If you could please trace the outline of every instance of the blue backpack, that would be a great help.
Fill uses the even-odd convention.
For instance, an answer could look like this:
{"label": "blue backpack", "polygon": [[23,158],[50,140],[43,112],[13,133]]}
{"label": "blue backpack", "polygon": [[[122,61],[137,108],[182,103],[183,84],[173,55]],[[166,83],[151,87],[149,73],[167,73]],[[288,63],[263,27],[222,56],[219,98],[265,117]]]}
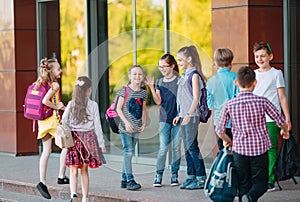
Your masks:
{"label": "blue backpack", "polygon": [[217,202],[232,202],[237,194],[238,186],[238,179],[236,171],[233,165],[233,155],[232,150],[228,148],[224,148],[218,152],[217,156],[215,160],[212,165],[208,178],[206,181],[204,188],[205,195],[209,197],[212,201]]}
{"label": "blue backpack", "polygon": [[203,84],[203,88],[201,90],[201,95],[200,100],[198,106],[198,110],[200,114],[200,122],[204,123],[208,123],[207,122],[211,115],[211,111],[208,107],[207,102],[207,94],[205,82],[201,75],[200,74],[197,70],[195,70],[191,72],[188,79],[189,85],[188,84],[189,90],[193,95],[192,90],[192,77],[194,73],[198,74],[201,79],[201,80]]}

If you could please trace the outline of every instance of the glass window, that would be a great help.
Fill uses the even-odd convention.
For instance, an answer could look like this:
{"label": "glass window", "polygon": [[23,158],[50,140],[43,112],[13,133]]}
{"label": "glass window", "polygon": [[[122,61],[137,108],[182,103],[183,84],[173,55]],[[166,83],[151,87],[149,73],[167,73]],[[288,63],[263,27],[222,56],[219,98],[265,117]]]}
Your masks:
{"label": "glass window", "polygon": [[63,99],[65,103],[71,99],[73,89],[75,81],[77,77],[83,75],[87,75],[86,60],[86,39],[85,4],[85,0],[64,0],[60,2],[60,18],[61,40],[61,64],[63,72],[62,75],[62,87]]}
{"label": "glass window", "polygon": [[[165,50],[165,40],[167,36],[164,30],[165,26],[165,7],[166,1],[160,0],[140,0],[136,1],[128,0],[121,1],[115,0],[110,0],[108,3],[108,26],[109,48],[109,77],[111,102],[120,88],[128,82],[127,72],[130,67],[135,62],[134,53],[136,53],[136,63],[142,65],[148,73],[158,78],[160,74],[157,68],[158,60]],[[168,25],[170,33],[168,40],[170,40],[170,53],[176,56],[176,52],[183,46],[195,45],[198,49],[204,70],[204,72],[207,77],[211,76],[211,56],[212,52],[211,47],[211,0],[191,0],[188,2],[175,0],[171,0],[168,8],[169,18]],[[138,149],[138,157],[151,157],[156,158],[159,145],[158,124],[158,114],[159,107],[152,104],[150,95],[147,110],[147,128],[140,137]],[[110,143],[112,145],[110,153],[115,154],[122,154],[122,146],[119,136],[112,134]]]}

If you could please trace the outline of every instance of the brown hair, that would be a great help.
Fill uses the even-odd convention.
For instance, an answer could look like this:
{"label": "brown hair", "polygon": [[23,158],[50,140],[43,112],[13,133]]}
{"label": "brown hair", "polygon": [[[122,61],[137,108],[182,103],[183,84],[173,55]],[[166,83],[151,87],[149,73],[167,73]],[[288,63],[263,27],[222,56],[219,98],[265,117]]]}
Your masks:
{"label": "brown hair", "polygon": [[172,55],[168,53],[167,53],[163,55],[162,55],[159,60],[162,61],[164,61],[170,65],[175,65],[173,70],[179,74],[179,70],[178,65],[173,55]]}
{"label": "brown hair", "polygon": [[226,48],[219,48],[215,50],[214,55],[214,59],[216,63],[219,67],[227,67],[232,64],[232,61],[234,57],[233,53],[230,49]]}
{"label": "brown hair", "polygon": [[253,69],[248,66],[243,66],[239,68],[237,72],[237,80],[241,87],[246,88],[250,87],[251,85],[256,79],[255,73]]}
{"label": "brown hair", "polygon": [[269,55],[272,54],[272,50],[269,43],[267,42],[262,42],[264,41],[257,43],[256,42],[253,46],[253,53],[255,53],[257,51],[262,50],[266,50]]}
{"label": "brown hair", "polygon": [[195,46],[193,45],[189,46],[186,46],[181,48],[178,52],[179,53],[183,53],[183,54],[186,58],[191,57],[192,61],[193,62],[191,62],[194,67],[196,67],[197,70],[200,74],[202,78],[206,81],[206,78],[202,71],[202,67],[199,55],[197,50]]}
{"label": "brown hair", "polygon": [[81,76],[76,80],[75,85],[73,92],[72,98],[73,102],[70,108],[70,113],[72,116],[76,124],[84,123],[90,120],[88,118],[87,107],[88,99],[87,94],[87,90],[92,87],[92,82],[89,78],[85,76]]}
{"label": "brown hair", "polygon": [[[138,64],[131,66],[129,70],[128,71],[128,76],[130,74],[132,69],[136,68],[140,68],[142,70],[144,77],[145,78],[146,77],[146,73],[142,66],[140,65],[136,65]],[[145,79],[144,80],[141,82],[141,86],[139,87],[143,88],[146,88]],[[130,80],[128,83],[128,86],[131,82]]]}

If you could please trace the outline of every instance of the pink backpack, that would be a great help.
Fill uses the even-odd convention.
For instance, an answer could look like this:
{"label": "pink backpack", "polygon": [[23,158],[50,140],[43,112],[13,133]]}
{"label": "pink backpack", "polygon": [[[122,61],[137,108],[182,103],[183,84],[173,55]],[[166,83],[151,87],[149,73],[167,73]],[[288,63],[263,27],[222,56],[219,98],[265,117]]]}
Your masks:
{"label": "pink backpack", "polygon": [[[117,112],[116,111],[116,106],[118,102],[119,96],[116,96],[113,102],[110,107],[106,110],[105,116],[113,132],[119,134],[119,128],[120,118]],[[126,103],[127,97],[128,99],[129,91],[127,84],[125,87],[125,95],[123,105],[122,107],[124,107]]]}
{"label": "pink backpack", "polygon": [[50,88],[49,84],[47,83],[43,85],[42,83],[37,89],[33,89],[35,88],[35,82],[28,87],[24,103],[24,117],[28,119],[35,120],[43,120],[53,115],[53,109],[43,104],[42,101],[44,97]]}

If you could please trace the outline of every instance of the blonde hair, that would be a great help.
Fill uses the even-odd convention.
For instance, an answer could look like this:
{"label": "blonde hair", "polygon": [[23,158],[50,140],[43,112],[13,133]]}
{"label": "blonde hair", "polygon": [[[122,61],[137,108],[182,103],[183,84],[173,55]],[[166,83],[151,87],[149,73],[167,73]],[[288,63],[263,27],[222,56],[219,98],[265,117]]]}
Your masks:
{"label": "blonde hair", "polygon": [[45,84],[47,82],[51,84],[52,83],[57,81],[57,79],[53,73],[53,70],[55,66],[55,64],[59,64],[58,63],[57,59],[50,59],[44,58],[40,61],[39,72],[40,70],[40,75],[37,80],[36,83],[35,88],[38,88],[41,84]]}

